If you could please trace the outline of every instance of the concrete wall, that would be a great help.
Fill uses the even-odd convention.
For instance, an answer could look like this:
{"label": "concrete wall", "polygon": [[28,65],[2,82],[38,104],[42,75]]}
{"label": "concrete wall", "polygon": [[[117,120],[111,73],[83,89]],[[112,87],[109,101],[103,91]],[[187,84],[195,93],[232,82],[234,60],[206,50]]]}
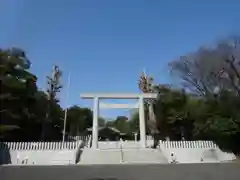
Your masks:
{"label": "concrete wall", "polygon": [[236,156],[232,153],[227,153],[220,150],[216,144],[215,144],[211,141],[160,141],[160,148],[165,156],[167,158],[169,162],[172,160],[171,155],[173,152],[176,159],[179,163],[191,163],[210,162],[219,162],[228,161],[236,159]]}
{"label": "concrete wall", "polygon": [[24,165],[29,164],[27,165],[33,164],[40,165],[59,164],[63,165],[70,164],[75,164],[75,158],[76,160],[75,153],[76,155],[76,150],[64,149],[60,149],[62,150],[45,150],[25,151],[10,151],[11,161],[12,164],[20,164]]}
{"label": "concrete wall", "polygon": [[90,136],[89,137],[89,138],[84,139],[85,141],[81,140],[77,141],[67,142],[61,143],[63,142],[1,142],[0,145],[0,164],[36,164],[40,165],[53,164],[75,164],[77,154],[79,154],[80,149],[86,147],[84,146],[89,146]]}
{"label": "concrete wall", "polygon": [[[80,158],[87,155],[83,150],[89,148],[91,143],[91,136],[86,137],[82,137],[83,140],[63,143],[61,142],[0,142],[0,164],[67,164],[74,164],[77,160],[75,159]],[[236,158],[232,153],[226,153],[221,151],[217,146],[217,145],[210,141],[160,141],[160,145],[159,147],[163,154],[167,159],[170,163],[172,159],[170,155],[173,152],[178,162],[183,163],[215,162],[219,162],[232,160]],[[120,142],[112,141],[108,142],[99,142],[99,149],[118,149],[121,147]],[[139,149],[140,146],[139,142],[129,141],[122,142],[122,149]],[[150,136],[149,138],[148,136],[147,141],[149,147],[153,142]]]}

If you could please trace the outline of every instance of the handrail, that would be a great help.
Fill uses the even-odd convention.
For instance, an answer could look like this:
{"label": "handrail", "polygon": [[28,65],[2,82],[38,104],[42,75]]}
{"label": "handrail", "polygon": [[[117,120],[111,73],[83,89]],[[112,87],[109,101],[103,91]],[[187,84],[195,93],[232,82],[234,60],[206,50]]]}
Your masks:
{"label": "handrail", "polygon": [[121,156],[120,163],[124,163],[124,157],[122,156],[124,156],[122,148],[122,139],[120,139],[120,152]]}
{"label": "handrail", "polygon": [[87,144],[87,148],[91,148],[92,146],[92,136],[88,136]]}

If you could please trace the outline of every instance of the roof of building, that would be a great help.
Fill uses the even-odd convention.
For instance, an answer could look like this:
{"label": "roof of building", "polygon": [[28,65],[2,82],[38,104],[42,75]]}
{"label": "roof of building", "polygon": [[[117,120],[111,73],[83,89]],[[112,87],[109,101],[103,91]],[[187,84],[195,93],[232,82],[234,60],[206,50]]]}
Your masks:
{"label": "roof of building", "polygon": [[[121,133],[118,129],[113,127],[108,127],[104,126],[102,127],[98,127],[98,131],[100,131],[107,128],[117,133],[121,134]],[[87,131],[92,131],[92,128],[87,128]]]}

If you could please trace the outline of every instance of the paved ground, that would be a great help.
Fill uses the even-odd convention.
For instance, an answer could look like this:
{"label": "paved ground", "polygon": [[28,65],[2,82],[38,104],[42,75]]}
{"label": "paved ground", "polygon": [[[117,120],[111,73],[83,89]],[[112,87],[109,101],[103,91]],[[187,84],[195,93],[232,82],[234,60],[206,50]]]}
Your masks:
{"label": "paved ground", "polygon": [[0,166],[0,180],[17,180],[21,179],[26,180],[94,180],[95,178],[99,180],[240,180],[240,164],[236,163],[223,163],[221,164],[193,164],[163,165],[104,165],[84,166],[80,165],[62,166]]}

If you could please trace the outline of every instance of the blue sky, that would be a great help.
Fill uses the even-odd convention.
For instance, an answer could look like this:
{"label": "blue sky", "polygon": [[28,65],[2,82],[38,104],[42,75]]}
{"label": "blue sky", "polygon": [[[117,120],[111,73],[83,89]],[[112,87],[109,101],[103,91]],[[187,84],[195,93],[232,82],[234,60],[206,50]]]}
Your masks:
{"label": "blue sky", "polygon": [[[64,73],[63,82],[66,88],[68,72],[72,74],[68,105],[76,104],[81,106],[90,105],[87,101],[80,100],[79,95],[85,92],[138,92],[137,80],[142,70],[146,69],[148,74],[152,75],[157,83],[172,83],[173,79],[168,72],[168,62],[197,48],[201,45],[212,42],[223,36],[240,33],[239,9],[240,5],[239,0],[184,0],[180,1],[174,0],[55,0],[0,0],[0,20],[1,24],[0,39],[0,47],[8,47],[15,46],[20,47],[26,51],[32,63],[31,71],[38,76],[38,84],[40,88],[45,88],[45,77],[50,71],[53,64],[58,64]],[[103,116],[110,117],[122,114],[129,114],[129,111],[122,111],[112,110],[108,112],[101,111]],[[62,105],[66,107],[65,88],[60,95]]]}

